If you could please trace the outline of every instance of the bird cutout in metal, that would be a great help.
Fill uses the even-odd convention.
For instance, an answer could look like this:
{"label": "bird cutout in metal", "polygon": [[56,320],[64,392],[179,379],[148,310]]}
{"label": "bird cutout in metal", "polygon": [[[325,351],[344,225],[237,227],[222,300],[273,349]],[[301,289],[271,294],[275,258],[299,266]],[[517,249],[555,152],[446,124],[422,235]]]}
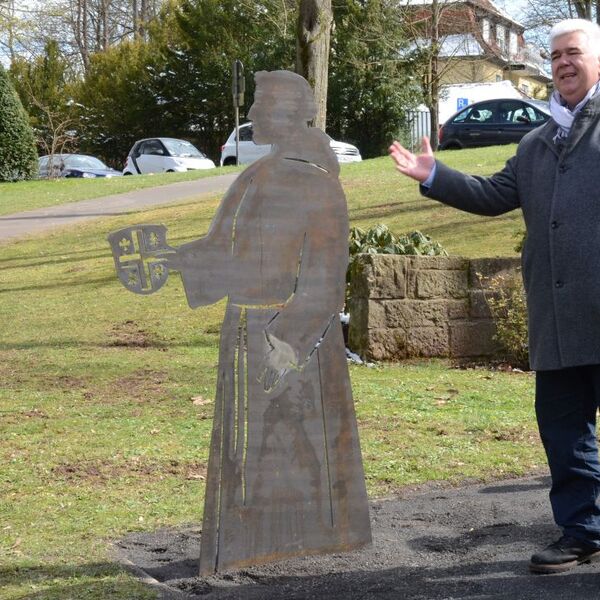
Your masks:
{"label": "bird cutout in metal", "polygon": [[287,71],[257,72],[255,100],[248,114],[253,123],[255,143],[272,145],[271,153],[247,167],[227,191],[205,236],[176,248],[169,247],[162,227],[142,225],[115,232],[109,237],[120,281],[130,291],[145,294],[158,290],[170,271],[179,271],[191,309],[228,297],[221,334],[216,397],[207,479],[201,543],[200,570],[201,575],[303,555],[350,551],[371,543],[367,496],[356,421],[339,313],[343,306],[348,255],[348,217],[345,197],[339,181],[339,165],[324,132],[307,124],[317,112],[310,85],[300,76]]}

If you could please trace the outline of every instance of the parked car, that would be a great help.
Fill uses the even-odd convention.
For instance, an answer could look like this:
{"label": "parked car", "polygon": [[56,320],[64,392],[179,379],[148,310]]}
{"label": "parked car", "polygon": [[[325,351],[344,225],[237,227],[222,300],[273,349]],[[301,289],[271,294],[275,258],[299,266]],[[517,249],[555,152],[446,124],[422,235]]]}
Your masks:
{"label": "parked car", "polygon": [[38,169],[40,178],[60,177],[71,178],[89,178],[122,176],[121,172],[109,167],[96,157],[78,154],[64,154],[45,155],[38,159]]}
{"label": "parked car", "polygon": [[168,172],[183,172],[191,170],[216,168],[214,162],[208,158],[192,144],[185,140],[161,137],[144,139],[136,141],[129,153],[123,172],[124,175],[142,174]]}
{"label": "parked car", "polygon": [[476,102],[458,112],[445,122],[439,131],[440,149],[454,149],[514,143],[519,142],[524,135],[533,129],[545,123],[550,117],[549,103],[541,101],[509,98]]}
{"label": "parked car", "polygon": [[[271,149],[271,144],[261,145],[256,144],[253,140],[253,134],[252,123],[249,122],[239,126],[239,164],[247,164],[253,162],[269,153]],[[354,146],[350,144],[333,140],[330,137],[330,145],[340,163],[357,162],[363,161],[358,149]],[[220,162],[221,166],[236,165],[236,148],[235,129],[230,135],[225,143],[221,148],[221,157]]]}

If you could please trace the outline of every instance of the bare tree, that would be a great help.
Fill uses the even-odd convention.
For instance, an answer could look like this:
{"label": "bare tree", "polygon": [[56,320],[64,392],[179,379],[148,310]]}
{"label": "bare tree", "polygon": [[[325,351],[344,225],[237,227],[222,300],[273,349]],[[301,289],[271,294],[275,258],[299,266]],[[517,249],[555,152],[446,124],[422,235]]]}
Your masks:
{"label": "bare tree", "polygon": [[[439,102],[441,83],[444,76],[452,67],[451,60],[452,54],[444,56],[444,62],[440,61],[442,47],[449,31],[454,29],[447,26],[458,18],[453,13],[456,3],[450,2],[441,3],[437,0],[431,0],[430,4],[418,14],[413,7],[407,6],[405,12],[404,27],[407,38],[412,40],[413,44],[418,50],[423,67],[421,75],[421,86],[423,94],[423,100],[430,113],[430,140],[433,150],[437,149],[439,141],[438,137],[439,119]],[[468,23],[463,23],[462,27],[468,31],[470,27]],[[454,49],[454,54],[458,54],[461,48],[457,45]],[[446,23],[443,33],[440,27],[442,22]]]}
{"label": "bare tree", "polygon": [[30,10],[26,7],[24,7],[13,0],[0,0],[0,57],[4,56],[11,62],[21,53],[25,52],[29,53],[31,44],[32,30],[30,16]]}
{"label": "bare tree", "polygon": [[549,30],[554,24],[563,19],[580,18],[600,23],[600,0],[528,0],[523,10],[523,23],[528,31],[528,38],[533,41],[539,47],[548,51],[547,43]]}
{"label": "bare tree", "polygon": [[60,172],[57,165],[53,165],[56,154],[71,153],[77,146],[77,138],[74,131],[75,121],[71,118],[49,108],[39,103],[35,104],[44,116],[45,123],[44,132],[39,131],[34,126],[34,133],[36,136],[36,143],[45,155],[51,156],[48,168],[50,177],[58,176]]}
{"label": "bare tree", "polygon": [[37,5],[37,21],[44,24],[37,32],[41,41],[50,37],[59,41],[64,54],[74,57],[77,63],[84,71],[88,68],[91,55],[103,51],[127,38],[146,38],[149,24],[157,15],[163,0],[48,0]]}
{"label": "bare tree", "polygon": [[328,74],[331,30],[333,22],[331,0],[299,0],[299,8],[297,30],[297,50],[296,71],[306,79],[313,89],[317,106],[317,115],[312,124],[325,131],[326,121]]}

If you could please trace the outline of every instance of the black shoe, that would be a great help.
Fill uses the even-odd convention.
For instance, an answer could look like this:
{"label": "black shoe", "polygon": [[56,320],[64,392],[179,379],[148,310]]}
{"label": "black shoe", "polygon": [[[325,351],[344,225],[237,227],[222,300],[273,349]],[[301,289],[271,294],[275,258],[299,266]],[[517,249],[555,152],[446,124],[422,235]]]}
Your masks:
{"label": "black shoe", "polygon": [[600,548],[591,545],[564,534],[560,539],[550,545],[540,552],[533,555],[529,566],[530,571],[537,573],[554,573],[566,571],[579,564],[600,560]]}

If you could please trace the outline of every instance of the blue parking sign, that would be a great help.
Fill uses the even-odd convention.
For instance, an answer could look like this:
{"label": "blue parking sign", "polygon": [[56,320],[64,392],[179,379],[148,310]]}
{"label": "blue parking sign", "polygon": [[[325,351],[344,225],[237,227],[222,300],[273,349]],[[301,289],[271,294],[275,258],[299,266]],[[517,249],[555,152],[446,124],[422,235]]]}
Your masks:
{"label": "blue parking sign", "polygon": [[468,98],[457,98],[457,110],[460,110],[468,106],[469,102]]}

